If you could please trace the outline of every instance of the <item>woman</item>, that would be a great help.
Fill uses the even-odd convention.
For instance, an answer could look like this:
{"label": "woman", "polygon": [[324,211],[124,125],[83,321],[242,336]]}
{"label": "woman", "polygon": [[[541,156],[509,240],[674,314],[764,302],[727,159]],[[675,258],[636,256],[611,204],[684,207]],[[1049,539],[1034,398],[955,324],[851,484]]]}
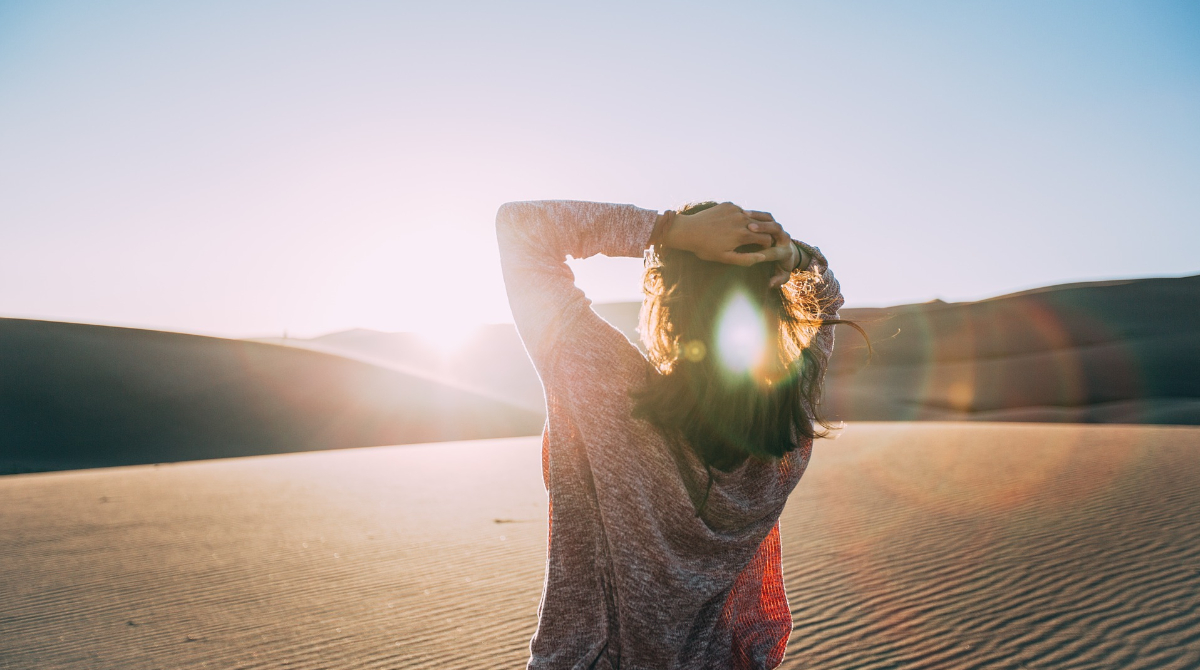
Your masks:
{"label": "woman", "polygon": [[[711,202],[664,214],[627,205],[562,201],[507,203],[497,213],[497,233],[507,291],[518,330],[543,383],[548,414],[541,461],[550,504],[547,569],[528,668],[770,668],[780,664],[792,625],[781,574],[778,517],[803,472],[821,422],[814,412],[842,296],[818,249],[794,241],[769,214]],[[597,255],[647,257],[641,333],[649,358],[592,310],[564,259]]]}

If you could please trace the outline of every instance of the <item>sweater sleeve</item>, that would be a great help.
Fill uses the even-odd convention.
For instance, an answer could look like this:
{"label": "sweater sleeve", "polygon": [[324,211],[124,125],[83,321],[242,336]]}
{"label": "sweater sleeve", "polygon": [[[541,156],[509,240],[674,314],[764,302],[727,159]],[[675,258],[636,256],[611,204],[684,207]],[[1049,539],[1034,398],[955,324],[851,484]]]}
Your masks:
{"label": "sweater sleeve", "polygon": [[590,302],[574,282],[573,273],[565,262],[568,255],[578,259],[596,255],[641,257],[653,230],[658,211],[627,205],[572,201],[507,202],[497,213],[497,236],[505,284],[514,319],[523,342],[539,373],[544,377],[552,360],[550,355],[560,334],[581,318],[597,321],[594,326],[607,325],[590,308]]}
{"label": "sweater sleeve", "polygon": [[[810,264],[805,270],[797,272],[793,275],[793,281],[811,282],[815,297],[818,311],[817,318],[821,320],[836,319],[844,301],[839,282],[829,268],[828,261],[819,248],[801,242],[800,245],[811,258]],[[834,324],[820,326],[810,346],[814,348],[821,359],[827,362],[832,354],[834,343]]]}

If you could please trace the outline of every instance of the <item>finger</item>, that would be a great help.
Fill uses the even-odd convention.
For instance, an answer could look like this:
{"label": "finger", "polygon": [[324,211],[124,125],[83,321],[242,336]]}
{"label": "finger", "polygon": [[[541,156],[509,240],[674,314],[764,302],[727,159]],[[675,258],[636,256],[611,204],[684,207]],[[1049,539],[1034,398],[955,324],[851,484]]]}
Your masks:
{"label": "finger", "polygon": [[790,245],[784,245],[782,246],[776,246],[763,249],[760,253],[765,257],[764,260],[766,260],[783,263],[792,260],[794,251]]}
{"label": "finger", "polygon": [[755,233],[743,229],[738,236],[739,245],[750,244],[757,244],[764,247],[769,247],[773,246],[775,242],[774,238],[770,235],[762,233]]}
{"label": "finger", "polygon": [[756,220],[751,222],[747,225],[748,229],[755,232],[762,232],[773,235],[783,232],[782,226],[778,222],[772,221],[762,221]]}
{"label": "finger", "polygon": [[779,232],[771,234],[774,240],[774,246],[791,246],[792,242],[792,239],[789,234],[781,229]]}
{"label": "finger", "polygon": [[770,280],[768,285],[772,288],[777,288],[787,283],[791,276],[789,272],[783,271],[775,275]]}
{"label": "finger", "polygon": [[763,252],[751,252],[741,253],[730,251],[720,255],[716,260],[723,263],[748,267],[767,260]]}
{"label": "finger", "polygon": [[791,237],[782,227],[778,222],[753,222],[747,225],[751,231],[763,232],[772,236],[772,246],[779,246],[791,244]]}
{"label": "finger", "polygon": [[760,221],[774,221],[773,217],[770,213],[758,211],[746,210],[745,214],[751,218]]}

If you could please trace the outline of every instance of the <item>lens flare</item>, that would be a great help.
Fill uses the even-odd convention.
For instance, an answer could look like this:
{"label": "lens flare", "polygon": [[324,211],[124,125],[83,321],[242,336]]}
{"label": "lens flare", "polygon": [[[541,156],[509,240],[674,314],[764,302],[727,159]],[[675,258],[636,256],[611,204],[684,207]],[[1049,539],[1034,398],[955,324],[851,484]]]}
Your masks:
{"label": "lens flare", "polygon": [[763,318],[759,311],[744,293],[738,292],[733,294],[723,309],[718,319],[715,339],[718,359],[723,367],[732,373],[747,374],[761,364],[767,348],[767,328]]}

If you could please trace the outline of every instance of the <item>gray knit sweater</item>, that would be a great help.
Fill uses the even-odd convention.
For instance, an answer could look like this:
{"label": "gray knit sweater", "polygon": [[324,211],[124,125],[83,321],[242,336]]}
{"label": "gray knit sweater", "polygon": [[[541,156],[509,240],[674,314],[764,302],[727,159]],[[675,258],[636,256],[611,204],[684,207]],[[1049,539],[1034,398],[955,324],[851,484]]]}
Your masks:
{"label": "gray knit sweater", "polygon": [[[780,664],[792,624],[781,574],[778,517],[808,463],[811,440],[775,463],[749,459],[729,473],[713,469],[713,486],[702,516],[697,517],[690,492],[703,487],[709,475],[690,449],[675,449],[655,426],[632,417],[630,390],[643,384],[651,365],[629,340],[592,310],[564,259],[597,255],[642,257],[658,212],[627,205],[561,201],[506,203],[497,214],[497,233],[507,291],[518,330],[543,383],[548,417],[543,437],[543,475],[550,502],[550,529],[543,596],[538,610],[539,624],[531,643],[530,669],[605,668],[660,670],[679,668],[771,668]],[[821,304],[831,305],[825,318],[832,318],[842,302],[837,282],[819,257],[808,271],[821,273]],[[833,326],[823,326],[812,344],[828,355],[833,347]]]}

